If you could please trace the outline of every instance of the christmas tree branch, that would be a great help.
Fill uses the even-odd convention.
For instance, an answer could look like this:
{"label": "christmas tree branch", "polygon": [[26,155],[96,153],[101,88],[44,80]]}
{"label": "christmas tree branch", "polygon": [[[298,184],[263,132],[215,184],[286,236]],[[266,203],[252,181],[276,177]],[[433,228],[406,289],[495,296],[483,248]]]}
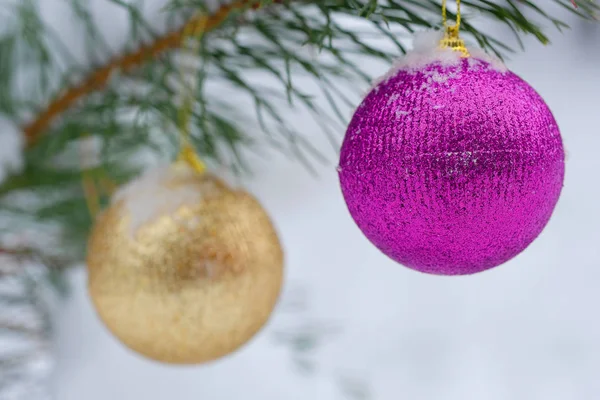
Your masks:
{"label": "christmas tree branch", "polygon": [[[242,9],[253,3],[252,0],[243,0],[230,4],[221,5],[217,11],[207,16],[205,22],[203,14],[195,15],[179,29],[157,38],[150,44],[142,46],[133,52],[124,54],[112,60],[105,65],[95,70],[78,85],[67,89],[63,94],[52,100],[48,106],[28,124],[22,128],[28,145],[33,145],[55,118],[78,102],[81,98],[97,90],[104,88],[114,73],[121,73],[126,74],[139,67],[149,59],[155,58],[167,51],[181,46],[184,33],[192,31],[199,34],[215,29],[229,16],[232,10]],[[199,22],[203,20],[201,28],[203,32],[198,31]],[[257,8],[258,4],[253,7]]]}

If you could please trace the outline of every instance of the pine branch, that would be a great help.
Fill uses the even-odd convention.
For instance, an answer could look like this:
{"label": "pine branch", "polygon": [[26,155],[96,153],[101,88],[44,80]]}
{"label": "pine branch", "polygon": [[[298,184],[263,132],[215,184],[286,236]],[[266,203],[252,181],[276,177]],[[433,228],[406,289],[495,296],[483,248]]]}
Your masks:
{"label": "pine branch", "polygon": [[[28,146],[34,145],[40,135],[44,133],[54,119],[74,105],[83,97],[95,91],[105,87],[114,73],[126,74],[141,66],[150,59],[154,59],[167,51],[180,47],[185,32],[191,31],[201,34],[198,30],[198,26],[203,17],[197,14],[176,31],[170,32],[163,36],[159,37],[152,43],[142,47],[131,53],[124,54],[109,62],[105,65],[95,70],[78,85],[68,89],[61,95],[53,100],[33,121],[25,126],[23,130]],[[207,32],[219,26],[230,14],[234,10],[244,9],[250,5],[257,9],[258,4],[250,0],[241,0],[234,3],[221,5],[217,11],[209,15],[202,25],[202,31]]]}

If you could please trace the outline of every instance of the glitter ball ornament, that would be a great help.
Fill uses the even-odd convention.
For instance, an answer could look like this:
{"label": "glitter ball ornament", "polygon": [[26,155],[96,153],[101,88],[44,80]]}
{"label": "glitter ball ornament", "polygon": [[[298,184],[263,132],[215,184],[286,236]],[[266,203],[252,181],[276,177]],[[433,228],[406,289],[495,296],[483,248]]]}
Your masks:
{"label": "glitter ball ornament", "polygon": [[476,273],[504,263],[523,251],[541,232],[549,220],[561,192],[564,175],[564,152],[559,130],[551,111],[535,90],[501,63],[480,51],[469,49],[470,57],[463,58],[459,52],[436,47],[440,37],[434,40],[419,39],[416,50],[401,59],[367,96],[354,114],[342,145],[339,172],[342,191],[351,215],[369,240],[389,257],[410,268],[423,272],[442,275],[459,275]]}
{"label": "glitter ball ornament", "polygon": [[233,190],[220,180],[208,174],[199,174],[183,164],[148,172],[116,193],[110,207],[97,219],[88,246],[89,292],[98,314],[110,331],[127,346],[145,356],[158,361],[181,364],[195,364],[217,359],[237,349],[246,342],[265,324],[275,305],[282,283],[283,253],[276,233],[265,211],[255,199],[246,192]]}

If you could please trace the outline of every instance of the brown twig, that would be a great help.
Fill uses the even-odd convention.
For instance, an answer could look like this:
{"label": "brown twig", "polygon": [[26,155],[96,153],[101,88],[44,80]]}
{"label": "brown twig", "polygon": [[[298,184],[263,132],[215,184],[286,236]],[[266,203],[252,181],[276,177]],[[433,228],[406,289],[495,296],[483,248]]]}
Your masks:
{"label": "brown twig", "polygon": [[[254,2],[251,0],[239,0],[231,4],[223,5],[214,13],[208,16],[198,15],[193,17],[179,29],[158,38],[150,44],[141,47],[133,52],[122,55],[112,60],[105,65],[95,70],[79,84],[66,90],[60,95],[51,101],[47,107],[35,117],[33,121],[22,128],[26,139],[27,146],[33,145],[56,118],[65,111],[77,103],[80,99],[97,90],[104,88],[114,72],[128,73],[140,66],[149,59],[153,59],[167,51],[181,46],[184,32],[192,31],[198,33],[198,26],[202,26],[204,32],[211,31],[220,25],[229,15],[232,11],[242,9]],[[257,4],[252,8],[258,8]]]}

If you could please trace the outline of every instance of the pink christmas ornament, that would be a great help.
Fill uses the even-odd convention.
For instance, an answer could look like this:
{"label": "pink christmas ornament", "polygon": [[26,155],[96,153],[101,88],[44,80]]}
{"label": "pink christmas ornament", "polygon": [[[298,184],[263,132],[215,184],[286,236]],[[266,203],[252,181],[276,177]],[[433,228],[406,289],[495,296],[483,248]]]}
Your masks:
{"label": "pink christmas ornament", "polygon": [[561,192],[564,176],[564,151],[558,126],[549,108],[535,90],[497,60],[472,50],[470,58],[461,58],[460,54],[451,50],[425,49],[411,53],[401,60],[367,96],[355,112],[342,146],[339,173],[342,191],[350,213],[367,238],[385,254],[407,267],[430,274],[449,275],[473,274],[500,265],[522,252],[541,232],[549,220]]}

